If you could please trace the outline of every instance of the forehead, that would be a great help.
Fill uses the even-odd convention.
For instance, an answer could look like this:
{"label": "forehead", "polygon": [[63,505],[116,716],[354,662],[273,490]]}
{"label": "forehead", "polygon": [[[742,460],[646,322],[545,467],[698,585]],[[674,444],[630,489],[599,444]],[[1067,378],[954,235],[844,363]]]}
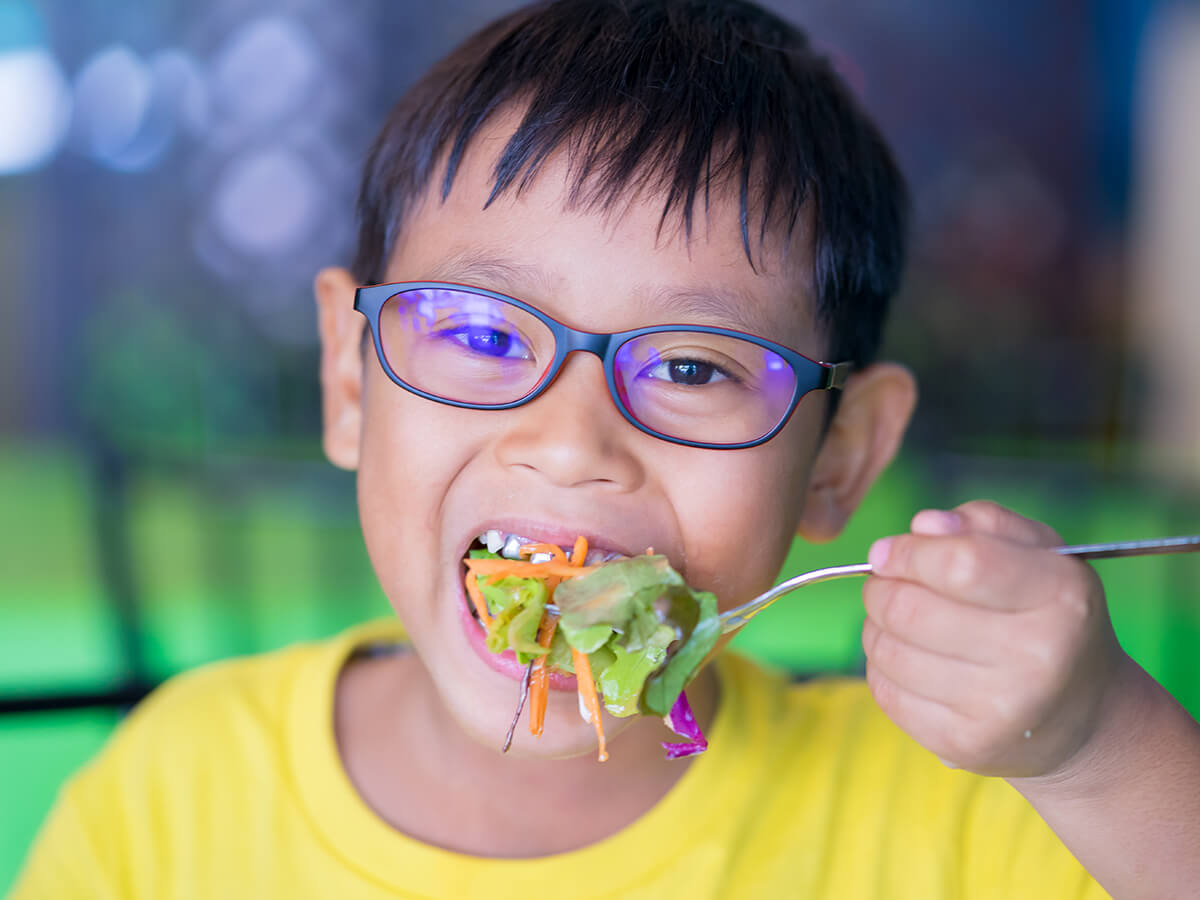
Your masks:
{"label": "forehead", "polygon": [[515,115],[500,115],[477,134],[462,158],[448,195],[441,198],[441,177],[434,178],[401,227],[388,265],[388,281],[437,280],[462,282],[514,294],[577,327],[605,332],[673,321],[717,325],[765,336],[811,354],[821,352],[814,330],[814,302],[810,227],[798,227],[789,242],[774,234],[751,235],[752,261],[746,253],[736,186],[719,185],[697,200],[690,236],[685,230],[681,214],[662,219],[666,195],[639,184],[607,203],[586,202],[569,189],[575,177],[568,151],[558,151],[545,161],[532,179],[493,198],[495,163],[517,123]]}

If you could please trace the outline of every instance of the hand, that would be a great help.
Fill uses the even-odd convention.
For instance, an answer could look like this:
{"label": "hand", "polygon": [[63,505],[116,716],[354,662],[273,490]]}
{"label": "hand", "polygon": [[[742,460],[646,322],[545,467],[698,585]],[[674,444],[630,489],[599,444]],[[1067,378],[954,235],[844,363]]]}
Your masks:
{"label": "hand", "polygon": [[867,658],[867,680],[877,704],[899,727],[949,765],[983,774],[1017,778],[1060,775],[1096,735],[1124,667],[1131,663],[1114,636],[1100,580],[1086,563],[1047,550],[1063,542],[1053,530],[992,503],[976,501],[949,511],[926,510],[913,517],[911,534],[877,540],[869,556],[875,572],[864,585],[865,622],[862,639]]}

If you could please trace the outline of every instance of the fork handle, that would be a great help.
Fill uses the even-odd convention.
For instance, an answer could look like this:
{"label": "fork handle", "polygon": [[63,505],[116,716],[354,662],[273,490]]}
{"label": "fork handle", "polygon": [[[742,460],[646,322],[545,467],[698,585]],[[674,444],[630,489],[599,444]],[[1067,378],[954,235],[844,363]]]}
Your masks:
{"label": "fork handle", "polygon": [[[869,562],[821,569],[799,575],[785,581],[751,601],[720,615],[723,634],[735,631],[780,597],[803,586],[830,580],[871,574],[872,569]],[[1052,547],[1057,554],[1087,559],[1094,559],[1200,551],[1200,535],[1185,536],[1137,541]]]}
{"label": "fork handle", "polygon": [[1200,551],[1200,535],[1185,536],[1137,541],[1054,547],[1056,553],[1088,559],[1096,559]]}

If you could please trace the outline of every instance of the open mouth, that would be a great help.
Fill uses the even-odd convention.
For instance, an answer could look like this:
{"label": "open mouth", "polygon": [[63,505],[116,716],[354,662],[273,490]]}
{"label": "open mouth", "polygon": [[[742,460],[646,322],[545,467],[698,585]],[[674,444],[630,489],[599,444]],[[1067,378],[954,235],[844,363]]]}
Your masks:
{"label": "open mouth", "polygon": [[550,686],[576,689],[581,717],[596,729],[599,760],[607,759],[601,710],[618,717],[651,713],[670,718],[688,680],[719,637],[715,595],[691,590],[662,554],[631,557],[610,547],[594,546],[581,534],[571,548],[495,528],[481,531],[468,545],[461,561],[466,600],[462,615],[470,643],[489,666],[520,681],[519,701],[502,748],[507,751],[527,699],[530,707],[529,729],[534,738],[542,734]]}

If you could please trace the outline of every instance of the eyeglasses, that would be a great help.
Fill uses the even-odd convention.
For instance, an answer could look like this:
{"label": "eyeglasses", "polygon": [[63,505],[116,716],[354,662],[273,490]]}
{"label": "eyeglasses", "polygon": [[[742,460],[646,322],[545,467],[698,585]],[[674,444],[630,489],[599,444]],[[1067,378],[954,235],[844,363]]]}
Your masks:
{"label": "eyeglasses", "polygon": [[488,290],[449,283],[409,282],[359,287],[353,306],[367,318],[381,366],[394,383],[424,398],[458,407],[486,410],[512,409],[534,400],[551,384],[571,351],[589,352],[601,359],[611,397],[624,417],[643,432],[674,443],[703,448],[738,449],[759,445],[779,433],[802,397],[810,391],[841,388],[851,364],[817,362],[772,341],[728,329],[698,325],[662,325],[606,334],[573,329],[525,302]]}

